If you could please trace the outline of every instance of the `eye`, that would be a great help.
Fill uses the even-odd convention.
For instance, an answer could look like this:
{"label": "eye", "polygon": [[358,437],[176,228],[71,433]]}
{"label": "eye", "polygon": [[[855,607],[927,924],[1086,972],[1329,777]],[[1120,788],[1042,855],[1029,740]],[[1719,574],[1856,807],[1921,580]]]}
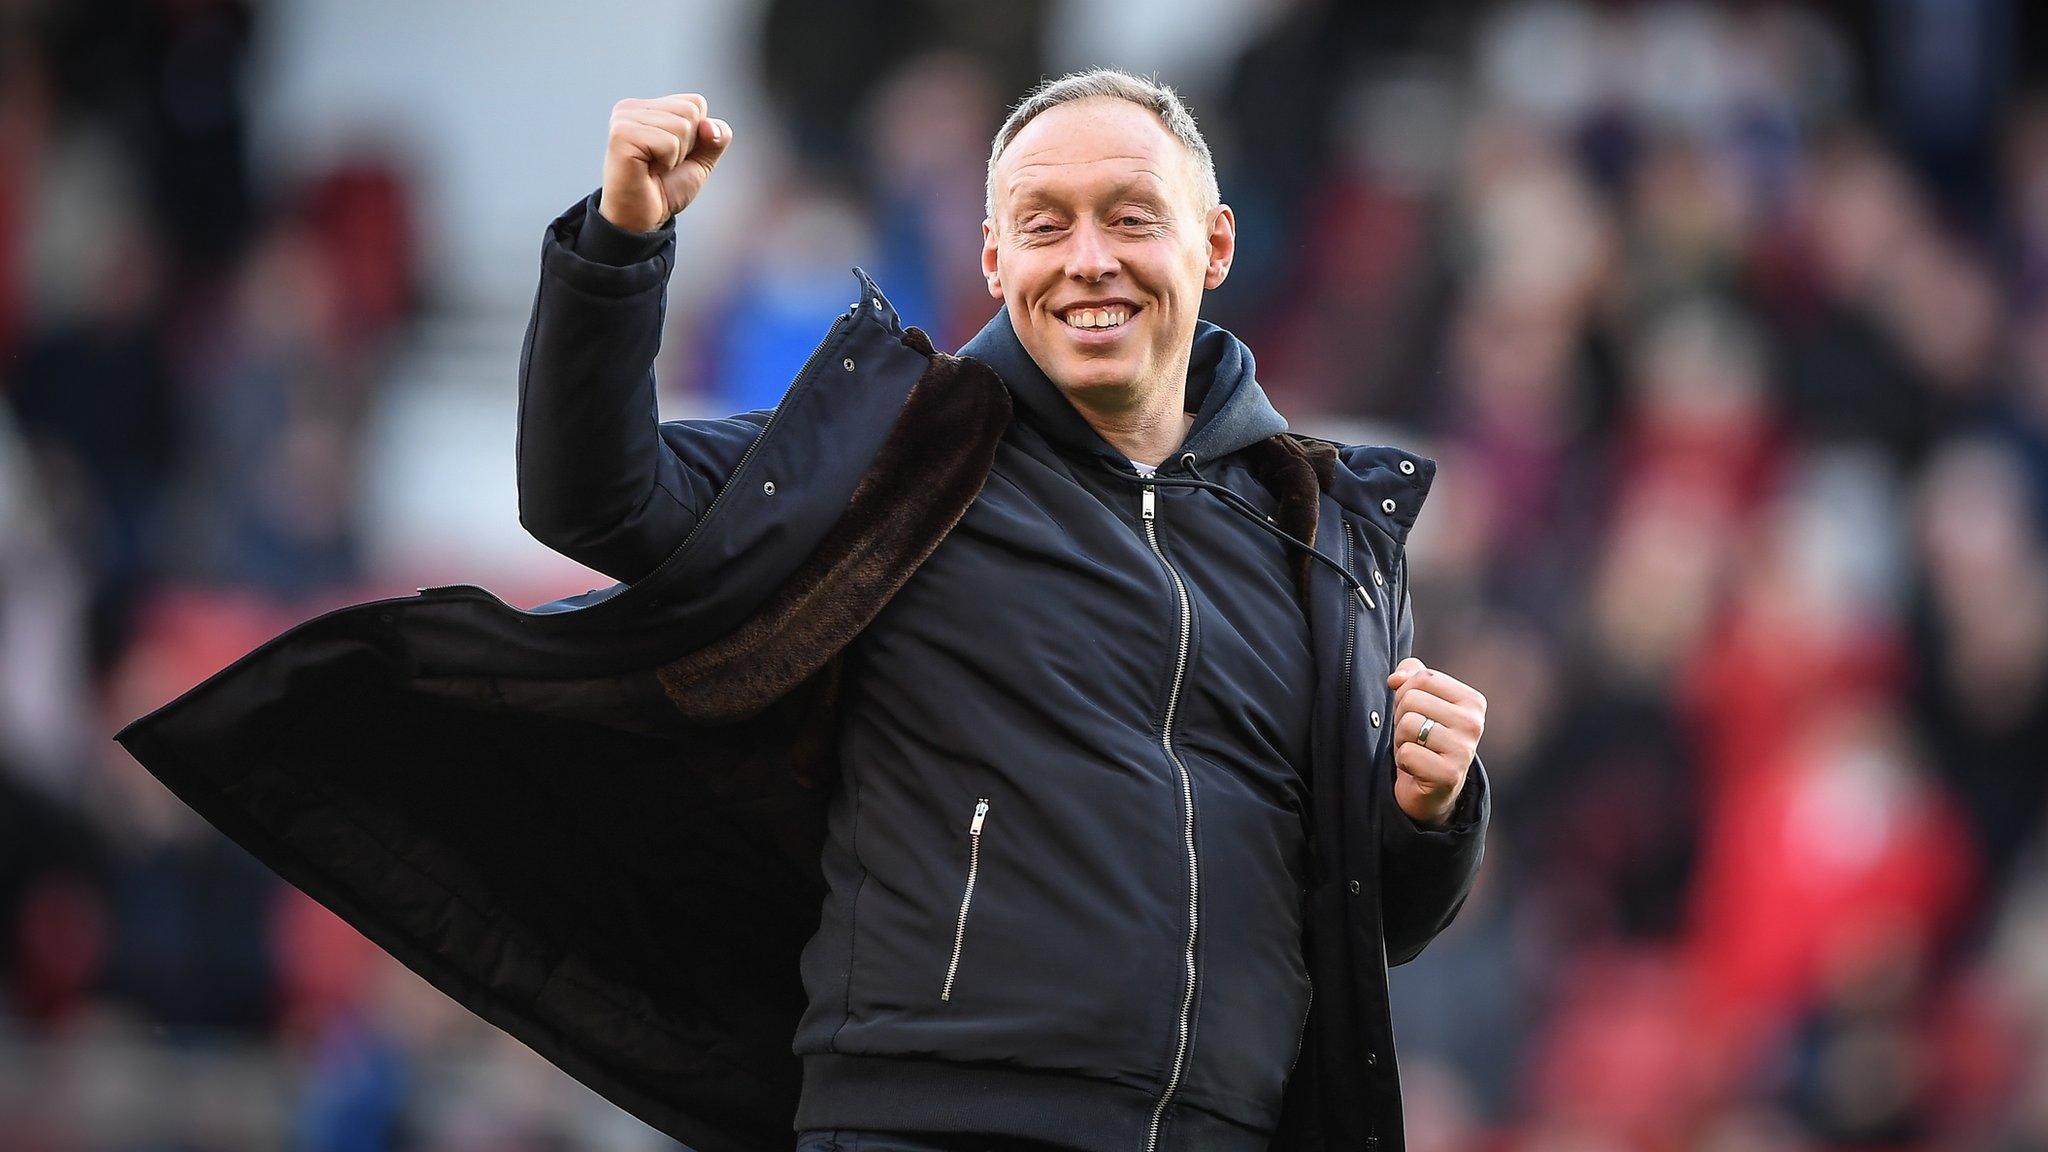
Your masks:
{"label": "eye", "polygon": [[1122,225],[1131,226],[1142,226],[1149,222],[1143,217],[1136,215],[1127,214],[1119,219],[1118,223]]}

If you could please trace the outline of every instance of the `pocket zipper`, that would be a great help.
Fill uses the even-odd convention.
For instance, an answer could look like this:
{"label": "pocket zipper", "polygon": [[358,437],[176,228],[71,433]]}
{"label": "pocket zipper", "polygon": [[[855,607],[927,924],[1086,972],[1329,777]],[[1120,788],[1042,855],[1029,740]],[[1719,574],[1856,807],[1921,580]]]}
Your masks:
{"label": "pocket zipper", "polygon": [[960,959],[970,902],[978,869],[979,841],[989,805],[987,798],[979,798],[969,827],[970,843],[970,859],[965,886],[960,904],[952,953],[940,999],[949,1002]]}

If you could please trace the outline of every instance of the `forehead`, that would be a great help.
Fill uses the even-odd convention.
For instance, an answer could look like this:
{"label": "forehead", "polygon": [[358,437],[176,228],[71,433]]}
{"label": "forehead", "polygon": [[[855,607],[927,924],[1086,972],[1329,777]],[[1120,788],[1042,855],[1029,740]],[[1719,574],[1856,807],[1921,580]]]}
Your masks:
{"label": "forehead", "polygon": [[1118,98],[1093,97],[1058,105],[1038,115],[1022,128],[1003,152],[995,170],[995,189],[999,203],[1017,194],[1034,193],[1045,195],[1080,194],[1098,188],[1149,183],[1166,192],[1188,179],[1192,161],[1183,145],[1150,110]]}

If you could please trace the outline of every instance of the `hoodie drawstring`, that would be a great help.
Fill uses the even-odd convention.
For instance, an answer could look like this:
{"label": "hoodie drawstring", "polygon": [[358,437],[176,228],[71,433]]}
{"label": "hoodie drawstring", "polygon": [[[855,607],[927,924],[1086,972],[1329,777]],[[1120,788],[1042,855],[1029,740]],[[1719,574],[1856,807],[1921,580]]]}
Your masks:
{"label": "hoodie drawstring", "polygon": [[1158,474],[1148,477],[1113,469],[1111,474],[1138,484],[1204,489],[1216,494],[1225,504],[1268,532],[1288,543],[1303,550],[1339,574],[1370,610],[1376,610],[1376,604],[1363,583],[1351,574],[1345,566],[1306,542],[1280,528],[1237,492],[1223,485],[1202,479],[1196,469],[1194,453],[1183,453],[1180,460],[1192,478],[1186,479],[1166,477]]}

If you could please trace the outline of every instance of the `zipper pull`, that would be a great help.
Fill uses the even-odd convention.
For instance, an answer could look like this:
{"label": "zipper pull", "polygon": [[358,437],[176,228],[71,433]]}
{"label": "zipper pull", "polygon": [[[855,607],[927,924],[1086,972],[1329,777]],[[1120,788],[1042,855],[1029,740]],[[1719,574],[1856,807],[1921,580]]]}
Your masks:
{"label": "zipper pull", "polygon": [[1155,487],[1147,485],[1143,490],[1141,509],[1141,516],[1144,521],[1151,521],[1155,519]]}
{"label": "zipper pull", "polygon": [[980,799],[977,804],[972,822],[969,829],[970,835],[978,836],[982,829],[985,817],[990,806],[986,799]]}
{"label": "zipper pull", "polygon": [[[1346,565],[1348,570],[1351,558],[1351,551],[1355,528],[1351,520],[1344,520],[1345,554]],[[1376,606],[1371,596],[1365,589],[1362,582],[1354,582],[1353,588],[1368,610],[1376,611]]]}

